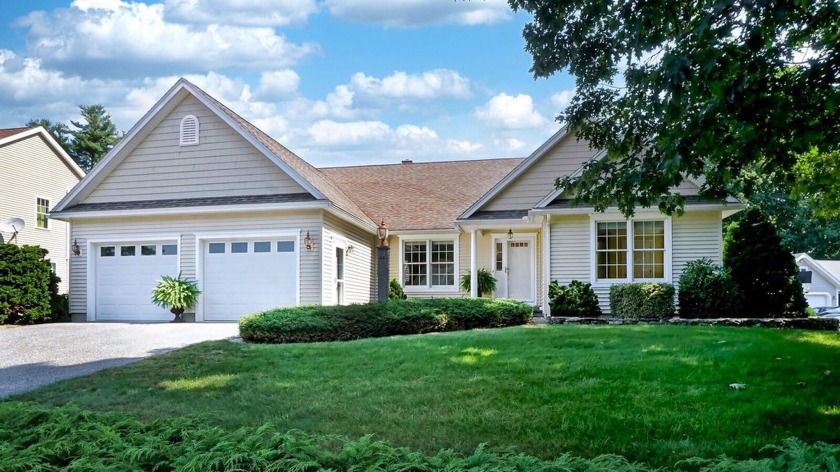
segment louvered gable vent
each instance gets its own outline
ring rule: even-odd
[[[184,146],[187,145],[199,145],[199,120],[193,115],[188,115],[181,119],[180,128],[180,145]]]

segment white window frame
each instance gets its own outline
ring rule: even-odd
[[[179,146],[190,146],[199,145],[200,141],[200,124],[199,119],[194,115],[190,114],[183,117],[180,122],[179,131]],[[184,140],[184,124],[189,120],[194,121],[195,125],[195,135],[194,140]]]
[[[427,235],[412,235],[400,236],[399,241],[399,280],[404,289],[408,293],[439,292],[448,292],[459,293],[459,287],[460,262],[459,253],[459,234],[429,234]],[[452,242],[454,251],[454,285],[431,285],[431,245],[432,241],[439,242]],[[406,242],[421,242],[426,244],[427,258],[427,284],[423,286],[405,285],[405,265],[404,248]]]
[[[672,218],[660,214],[638,215],[631,218],[625,218],[621,215],[598,214],[600,215],[590,215],[590,282],[594,285],[607,286],[619,283],[628,283],[632,282],[643,283],[647,282],[664,283],[671,283],[672,279]],[[634,248],[634,227],[633,223],[639,221],[664,221],[665,237],[663,278],[634,278],[633,252]],[[620,279],[598,279],[597,252],[597,223],[624,222],[627,226],[627,277]]]
[[[35,198],[36,202],[35,221],[35,228],[39,230],[46,231],[50,231],[51,227],[49,215],[51,209],[52,201],[50,198],[45,197],[36,195]],[[38,226],[39,204],[39,200],[43,200],[47,202],[47,210],[44,214],[45,220],[45,227]]]

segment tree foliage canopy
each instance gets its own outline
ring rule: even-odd
[[[670,191],[685,178],[704,176],[703,195],[718,198],[726,195],[731,182],[750,164],[761,162],[764,171],[789,174],[799,155],[815,149],[820,153],[836,150],[840,141],[840,7],[835,0],[639,0],[633,1],[573,0],[508,0],[514,10],[525,10],[534,16],[523,33],[533,60],[532,71],[536,77],[546,77],[565,69],[576,78],[576,95],[559,118],[595,148],[607,151],[606,158],[588,163],[576,178],[558,179],[557,185],[574,194],[576,202],[589,202],[599,210],[615,203],[626,214],[632,214],[636,206],[659,206],[664,212],[680,211],[685,200]]]
[[[83,122],[71,121],[71,124],[77,129],[70,131],[73,139],[70,145],[69,153],[73,158],[86,172],[99,162],[102,158],[121,138],[110,116],[102,105],[94,104],[80,107]]]
[[[66,152],[69,150],[70,140],[70,129],[65,123],[55,122],[45,118],[41,118],[39,119],[32,119],[24,125],[27,127],[36,127],[40,126],[46,129],[50,134],[62,147]]]

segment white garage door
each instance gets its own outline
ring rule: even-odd
[[[819,292],[814,292],[810,293],[806,293],[805,296],[807,302],[810,307],[823,307],[831,305],[831,296],[829,293]]]
[[[178,247],[175,241],[159,241],[154,242],[102,244],[95,247],[96,266],[95,271],[95,318],[99,320],[152,321],[171,320],[174,316],[167,310],[151,304],[151,292],[162,275],[177,276],[177,255]]]
[[[202,310],[204,319],[210,321],[221,321],[238,320],[241,316],[277,307],[294,306],[297,300],[297,286],[298,256],[296,242],[290,239],[260,238],[259,239],[207,240],[202,242]]]

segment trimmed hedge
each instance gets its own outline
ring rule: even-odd
[[[551,316],[575,317],[599,317],[602,313],[599,304],[598,298],[590,283],[586,283],[576,280],[572,280],[568,286],[562,286],[555,280],[550,283],[548,293],[550,306]]]
[[[526,324],[532,320],[534,310],[526,304],[513,300],[469,298],[439,298],[431,299],[390,300],[385,302],[342,306],[321,306],[315,305],[276,309],[240,318],[239,327],[242,338],[251,342],[286,343],[330,341],[343,341],[386,336],[500,327]]]
[[[491,449],[482,444],[469,456],[449,450],[440,450],[434,455],[428,455],[366,436],[355,440],[337,435],[316,435],[294,430],[284,433],[267,424],[257,428],[245,427],[232,431],[205,425],[198,420],[177,417],[143,423],[130,413],[94,413],[72,405],[50,408],[22,402],[1,402],[0,407],[0,470],[5,472],[87,470],[228,471],[305,471],[328,470],[403,471],[487,471],[645,472],[662,471],[640,463],[632,463],[618,455],[600,455],[589,460],[565,454],[553,459],[540,459],[503,448]],[[840,458],[840,446],[821,443],[809,445],[791,437],[780,446],[767,446],[761,450],[769,458],[740,461],[724,457],[709,459],[694,458],[678,462],[673,470],[710,471],[801,471],[835,470]]]
[[[47,251],[39,246],[19,246],[12,244],[0,244],[0,324],[27,324],[50,319],[53,309],[59,310],[62,306],[57,294],[58,278],[52,273],[49,261],[46,259]]]
[[[679,316],[683,318],[696,319],[722,318],[731,317],[739,312],[738,308],[739,294],[738,287],[732,279],[728,270],[705,258],[689,262],[680,277],[678,298],[679,304]]]
[[[663,319],[673,316],[675,309],[674,302],[675,288],[672,284],[652,283],[630,283],[626,284],[616,284],[611,287],[609,296],[612,316],[621,318],[636,319]]]

